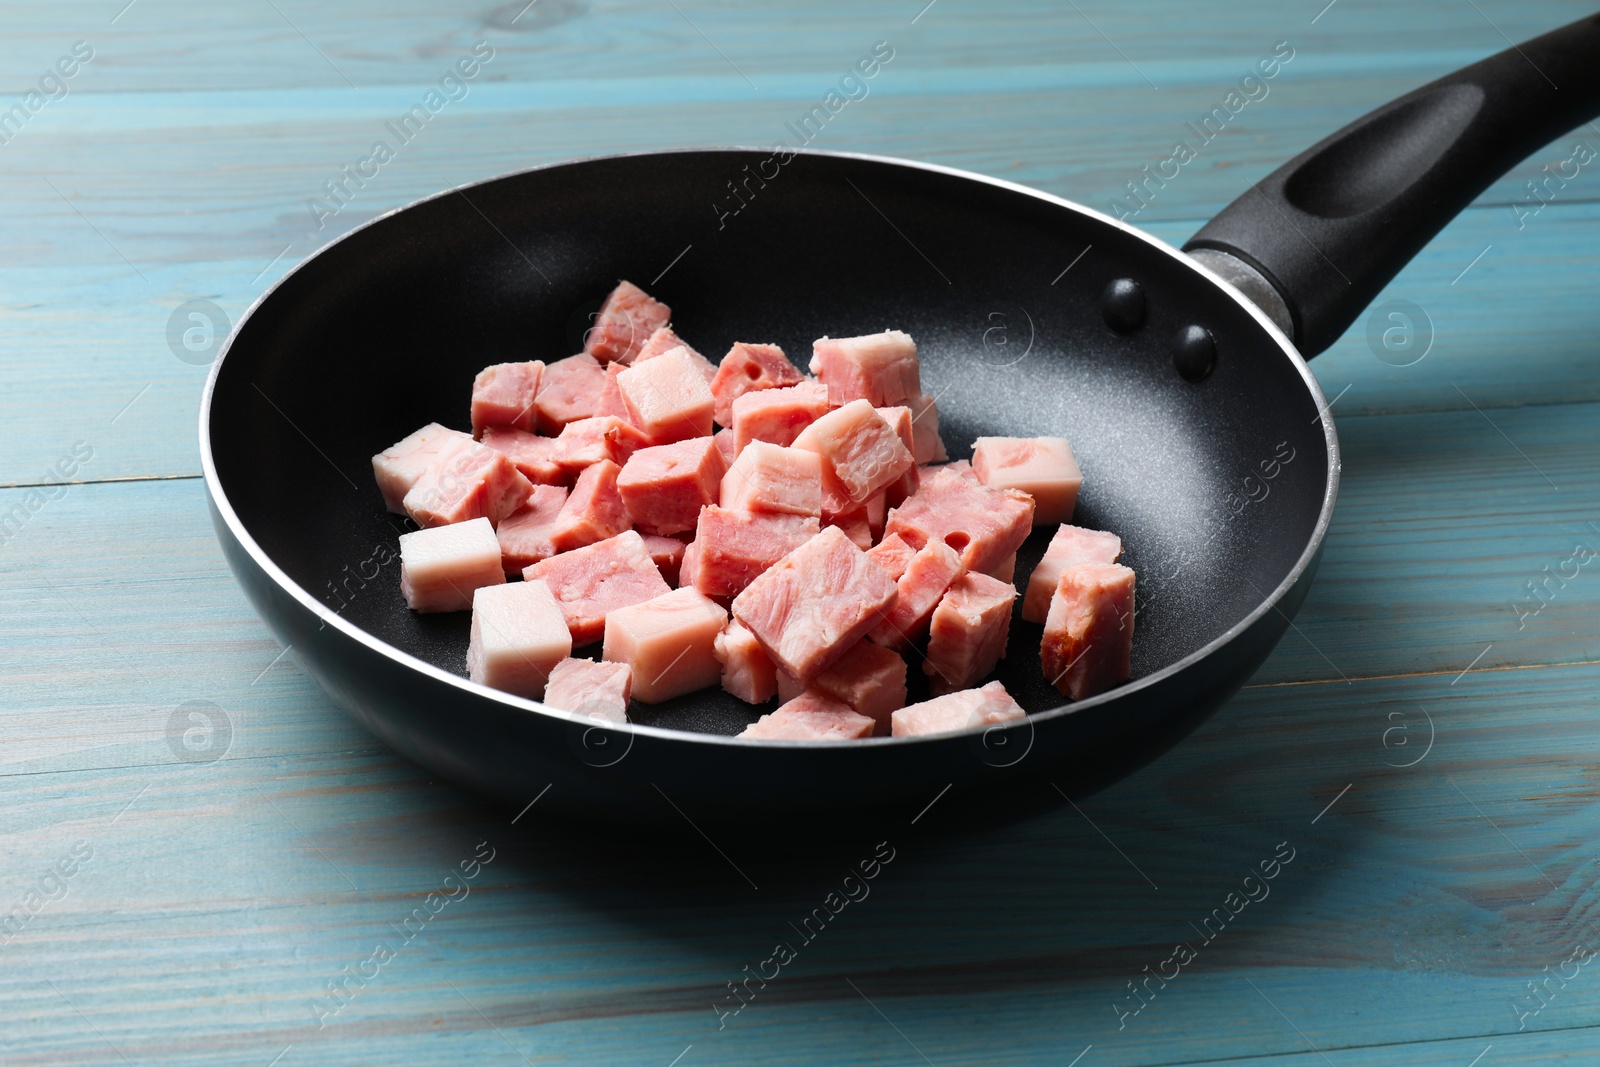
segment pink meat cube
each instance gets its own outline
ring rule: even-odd
[[[604,629],[603,659],[630,664],[633,674],[635,699],[654,704],[718,683],[722,669],[715,655],[715,641],[728,619],[725,609],[693,589],[682,588],[663,593],[651,600],[614,610],[607,617]]]
[[[726,471],[722,454],[711,437],[696,437],[674,443],[643,448],[633,454],[622,470],[617,483],[622,499],[635,526],[646,533],[671,534],[695,529],[701,508],[718,500],[719,488]]]
[[[821,516],[821,491],[822,459],[817,453],[799,448],[787,448],[755,440],[740,453],[721,481],[721,506],[734,511]]]
[[[602,460],[582,472],[549,531],[550,542],[558,552],[564,552],[610,538],[631,528],[631,521],[617,487],[618,465],[608,460]]]
[[[1015,569],[1017,553],[1013,553],[990,570],[989,575],[1009,584],[1014,584]]]
[[[1066,438],[1052,437],[1024,438],[980,437],[974,442],[972,468],[982,483],[993,488],[1021,490],[1031,496],[1035,501],[1034,525],[1061,524],[1071,518],[1082,482],[1082,475]]]
[[[871,718],[858,714],[847,706],[816,693],[807,692],[786,703],[773,712],[762,716],[737,736],[744,738],[775,741],[839,741],[870,737],[876,724]]]
[[[544,369],[536,404],[538,429],[541,434],[554,437],[569,423],[594,416],[606,381],[606,370],[590,355],[581,353],[549,364]]]
[[[919,492],[889,513],[887,532],[897,533],[909,544],[920,549],[930,540],[942,540],[961,553],[968,570],[989,573],[1002,567],[1028,537],[1032,527],[1033,498],[1014,490],[998,490],[972,483],[954,471],[938,470],[923,479]]]
[[[1051,600],[1059,583],[1060,575],[1067,565],[1082,562],[1116,563],[1122,554],[1122,544],[1118,535],[1063,524],[1059,527],[1042,557],[1031,574],[1026,588],[1021,616],[1026,621],[1043,624],[1046,620]]]
[[[879,415],[895,432],[909,453],[915,454],[915,436],[911,408],[903,406],[877,408]],[[896,506],[915,493],[921,483],[919,469],[914,465],[885,489],[888,506]]]
[[[639,533],[628,531],[609,539],[546,559],[524,570],[524,580],[545,580],[560,604],[575,645],[580,647],[603,637],[606,614],[615,609],[644,602],[670,590],[653,562]]]
[[[472,607],[474,591],[480,587],[504,583],[505,576],[500,564],[500,548],[493,528],[485,517],[454,524],[402,534],[399,539],[401,560],[401,590],[408,606],[416,612],[441,612],[466,610]]]
[[[670,321],[670,307],[654,299],[630,282],[622,281],[605,299],[584,339],[584,351],[598,361],[627,363],[634,359],[649,336]]]
[[[735,447],[736,440],[734,431],[730,428],[724,428],[719,430],[712,436],[718,448],[722,453],[726,464],[731,466],[736,459],[737,451]]]
[[[944,463],[948,458],[945,447],[940,436],[938,407],[933,397],[923,395],[905,402],[912,412],[913,419],[914,453],[918,465]]]
[[[770,514],[752,515],[709,505],[700,510],[695,539],[685,557],[679,585],[692,585],[707,596],[735,596],[775,563],[814,537],[820,529],[816,519],[802,516]]]
[[[550,589],[540,581],[483,586],[473,596],[467,667],[471,681],[530,699],[541,699],[552,669],[571,653],[571,641],[561,612]]]
[[[779,699],[786,703],[804,692],[811,692],[843,704],[875,721],[878,735],[889,734],[891,713],[905,704],[907,693],[907,665],[899,655],[869,641],[860,641],[806,686],[785,672],[777,677]]]
[[[730,620],[722,633],[718,635],[714,643],[714,651],[721,668],[721,683],[724,690],[740,699],[752,704],[765,703],[776,694],[778,685],[776,668],[752,633],[736,620]]]
[[[867,400],[874,406],[899,405],[921,395],[920,368],[915,341],[902,331],[890,330],[879,334],[850,338],[821,338],[814,342],[810,369],[828,388],[831,403],[839,407],[859,399]]]
[[[605,370],[606,376],[595,405],[595,416],[614,416],[627,421],[629,417],[626,406],[622,399],[618,379],[626,364],[614,362],[606,365]]]
[[[943,542],[934,540],[917,552],[897,582],[898,595],[894,606],[885,614],[882,622],[869,635],[872,641],[889,649],[904,650],[919,641],[927,634],[930,621],[946,592],[966,571],[959,554]]]
[[[935,693],[944,693],[967,688],[991,672],[1005,653],[1013,604],[1018,593],[1011,584],[983,574],[974,573],[965,575],[953,583],[932,614],[927,657],[922,669],[931,677],[930,686]]]
[[[693,587],[695,583],[694,579],[698,572],[698,553],[695,542],[692,538],[685,547],[679,566],[678,575],[674,583],[676,587]]]
[[[430,423],[372,458],[374,475],[389,511],[404,514],[403,498],[419,478],[452,446],[471,439],[470,434],[448,429],[437,423]]]
[[[596,416],[571,422],[561,430],[554,455],[555,462],[568,477],[575,477],[587,468],[605,459],[620,466],[626,463],[635,451],[651,444],[651,440],[627,421],[616,416]]]
[[[717,367],[696,350],[681,339],[668,327],[663,327],[651,335],[633,362],[638,363],[654,358],[680,347],[686,351],[709,387],[717,372]]]
[[[959,474],[975,484],[983,484],[973,469],[969,461],[963,460],[956,460],[934,467],[920,467],[919,471],[922,475],[926,476],[937,470],[944,470]]]
[[[1076,701],[1088,698],[1128,680],[1131,674],[1131,651],[1134,623],[1135,572],[1116,563],[1082,562],[1064,567],[1050,606],[1041,643],[1041,662],[1046,677],[1062,694]]]
[[[853,401],[822,416],[805,428],[795,440],[794,447],[817,452],[823,457],[825,467],[855,505],[864,504],[870,497],[894,483],[914,467],[913,457],[894,430],[866,400]]]
[[[482,444],[504,454],[522,474],[535,484],[566,485],[570,480],[557,461],[558,439],[543,437],[520,430],[501,427],[490,427],[483,432]]]
[[[941,734],[1024,719],[1026,713],[996,680],[980,688],[951,693],[900,709],[892,714],[892,734],[897,737]]]
[[[754,439],[782,446],[790,446],[803,430],[829,410],[827,388],[819,383],[806,381],[794,386],[764,390],[748,393],[734,401],[732,409],[736,453],[740,452]]]
[[[687,548],[687,542],[678,537],[649,534],[642,534],[646,549],[666,582],[672,586],[677,586],[680,568]]]
[[[874,562],[879,564],[893,580],[897,581],[905,572],[917,552],[896,534],[889,534],[876,546],[867,550],[867,554]]]
[[[405,511],[419,526],[432,527],[486,517],[495,524],[522,505],[532,492],[532,484],[503,453],[469,439],[447,443],[432,466],[428,467],[407,492],[401,503]]]
[[[828,521],[827,526],[840,530],[851,542],[864,551],[869,550],[873,545],[872,531],[863,512],[845,516],[835,516]]]
[[[881,492],[870,497],[865,504],[856,505],[843,498],[831,476],[824,473],[822,515],[824,524],[837,526],[844,530],[866,550],[884,533],[887,508],[885,493]],[[863,545],[858,538],[858,530],[866,540]],[[844,510],[838,510],[840,505],[844,505]]]
[[[546,705],[597,719],[618,723],[627,722],[627,709],[632,689],[632,671],[626,663],[597,662],[587,659],[570,657],[562,660],[550,670],[543,701]]]
[[[840,530],[829,526],[761,574],[733,601],[733,614],[757,637],[777,665],[804,683],[815,678],[875,626],[896,601],[896,583]]]
[[[568,497],[567,489],[559,486],[537,485],[524,505],[501,521],[496,531],[504,570],[507,575],[520,575],[528,566],[557,554],[550,540],[550,533]]]
[[[681,347],[646,361],[634,363],[618,376],[618,385],[632,422],[657,443],[668,443],[693,437],[711,435],[714,400],[709,387],[686,349]]]
[[[471,402],[471,418],[474,437],[481,437],[485,429],[492,426],[512,428],[530,432],[535,429],[537,420],[536,402],[544,364],[540,361],[494,364],[479,372],[474,381]]]
[[[714,419],[725,428],[733,425],[732,406],[736,399],[748,392],[796,385],[805,379],[788,359],[780,347],[773,345],[736,342],[724,357],[711,384],[715,402]]]

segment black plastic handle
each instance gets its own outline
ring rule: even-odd
[[[1209,222],[1184,246],[1186,251],[1209,249],[1237,256],[1265,276],[1287,305],[1297,346],[1307,358],[1329,347],[1405,264],[1455,216],[1491,184],[1534,151],[1600,113],[1600,15],[1594,15],[1518,45],[1425,86],[1370,113],[1317,144],[1265,178]],[[1567,163],[1576,168],[1594,160],[1595,150],[1584,145]],[[1547,200],[1556,193],[1548,174],[1534,195]],[[1575,176],[1563,170],[1554,177],[1561,184]]]

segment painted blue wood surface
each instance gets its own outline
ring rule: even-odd
[[[876,39],[893,41],[897,58],[827,132],[824,147],[925,158],[1029,183],[1100,208],[1280,39],[1297,49],[1279,79],[1136,219],[1175,243],[1281,159],[1386,98],[1515,40],[1590,13],[1577,2],[1097,3],[655,4],[543,0],[463,10],[418,3],[211,5],[115,0],[76,7],[4,6],[3,92],[20,97],[78,39],[96,55],[0,152],[0,513],[79,442],[94,450],[74,484],[0,547],[0,912],[24,911],[0,942],[0,1063],[268,1064],[568,1063],[1445,1065],[1592,1062],[1600,1039],[1600,977],[1562,961],[1599,942],[1600,582],[1592,564],[1539,603],[1526,590],[1583,545],[1600,548],[1600,375],[1595,374],[1600,178],[1587,171],[1520,228],[1512,207],[1541,166],[1567,155],[1563,138],[1495,185],[1379,297],[1413,301],[1431,322],[1433,348],[1410,367],[1380,360],[1361,325],[1313,365],[1339,415],[1345,483],[1320,578],[1290,634],[1251,684],[1187,744],[1078,810],[1048,795],[1039,815],[982,830],[960,824],[959,790],[918,812],[870,812],[821,855],[755,839],[718,841],[751,885],[690,828],[653,846],[551,832],[536,806],[518,822],[397,759],[333,710],[249,611],[210,534],[193,437],[203,367],[179,360],[166,339],[171,311],[186,299],[213,299],[234,319],[258,292],[329,235],[443,186],[573,155],[695,144],[768,143]],[[321,231],[305,202],[479,39],[497,50],[482,79]],[[873,888],[721,1029],[712,1004],[880,840],[897,850]],[[1282,841],[1295,857],[1209,944],[1196,929]],[[484,841],[495,853],[470,886],[409,938],[402,923]],[[382,942],[398,950],[338,1013],[317,1022],[326,988]],[[1127,985],[1168,959],[1179,939],[1202,946],[1180,975],[1133,1001]],[[185,704],[217,716],[202,760],[180,759]]]

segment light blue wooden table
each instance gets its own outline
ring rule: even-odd
[[[713,4],[691,0],[541,0],[453,10],[432,2],[98,0],[69,6],[7,3],[0,42],[0,300],[0,680],[0,1064],[199,1064],[1026,1064],[1448,1065],[1597,1062],[1600,1028],[1600,561],[1600,470],[1600,167],[1588,166],[1535,215],[1513,211],[1531,177],[1600,137],[1591,127],[1548,147],[1469,209],[1379,298],[1415,304],[1416,343],[1370,346],[1365,322],[1316,363],[1346,448],[1343,491],[1320,578],[1293,630],[1253,682],[1190,741],[1106,794],[984,831],[954,832],[955,792],[913,824],[868,813],[829,857],[785,855],[780,843],[720,840],[729,863],[691,830],[651,846],[552,834],[537,804],[519,818],[425,776],[346,722],[267,635],[226,570],[207,521],[194,432],[209,339],[174,309],[203,299],[235,319],[262,289],[325,240],[366,218],[446,186],[573,155],[700,144],[771,144],[879,40],[895,58],[816,142],[822,147],[910,156],[1006,177],[1104,208],[1281,41],[1293,60],[1136,219],[1176,242],[1283,158],[1390,96],[1591,9],[1561,0],[1014,2]],[[894,851],[878,880],[737,1016],[712,1008],[871,849],[865,833]],[[329,212],[326,189],[481,41],[493,56],[376,175]]]

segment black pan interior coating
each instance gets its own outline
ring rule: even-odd
[[[464,674],[469,614],[414,615],[400,599],[398,562],[381,563],[406,525],[382,508],[369,457],[430,420],[466,429],[472,375],[490,362],[561,358],[577,350],[587,314],[621,277],[672,305],[677,332],[714,360],[735,340],[776,342],[803,368],[813,339],[903,328],[918,341],[925,390],[938,399],[942,433],[952,458],[965,458],[978,435],[1067,436],[1086,475],[1074,522],[1119,533],[1139,580],[1133,675],[1140,678],[1186,656],[1235,625],[1284,579],[1312,536],[1325,487],[1327,456],[1316,405],[1293,365],[1254,320],[1202,277],[1106,221],[1003,186],[889,161],[801,154],[781,164],[762,151],[704,151],[597,159],[517,174],[424,202],[354,233],[286,278],[235,339],[216,383],[211,431],[220,483],[252,537],[294,581],[376,637],[442,668]],[[637,722],[732,734],[763,711],[711,689],[653,708],[635,704]],[[998,676],[1030,712],[1062,704],[1038,667],[1039,627],[1016,618]],[[1102,310],[1105,287],[1116,278],[1136,279],[1148,299],[1145,325],[1128,335],[1108,329]],[[1213,373],[1198,383],[1180,377],[1171,360],[1180,332],[1195,324],[1212,332],[1219,352]],[[1042,529],[1018,556],[1019,585],[1049,539]]]

